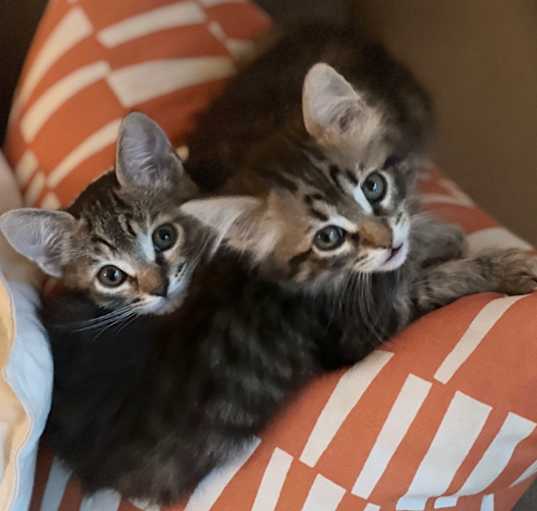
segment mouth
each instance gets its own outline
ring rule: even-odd
[[[388,257],[385,262],[386,263],[387,263],[395,259],[401,252],[403,248],[404,243],[402,243],[397,246],[392,248],[390,253]]]
[[[407,257],[408,251],[408,247],[407,243],[403,242],[391,248],[385,260],[382,264],[379,270],[382,271],[391,271],[396,269],[400,267],[405,261]]]

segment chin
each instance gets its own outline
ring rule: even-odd
[[[185,295],[181,293],[174,298],[170,297],[160,299],[159,303],[154,305],[150,314],[155,315],[165,315],[170,314],[176,311],[183,303]]]
[[[187,293],[182,289],[177,292],[166,297],[153,298],[148,302],[138,309],[138,315],[149,315],[158,316],[170,314],[174,312],[182,306]]]
[[[406,240],[401,246],[395,255],[388,254],[387,259],[377,268],[376,272],[388,272],[396,270],[404,264],[407,259],[409,251],[409,244]]]
[[[148,315],[159,316],[171,314],[181,307],[187,295],[188,290],[188,286],[190,283],[190,278],[187,274],[187,276],[175,281],[169,293],[166,297],[155,297],[147,298],[143,306],[138,309],[138,313],[141,315]]]

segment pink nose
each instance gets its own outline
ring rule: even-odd
[[[168,290],[168,281],[163,279],[159,286],[151,290],[148,294],[165,298],[167,296]]]
[[[163,297],[167,296],[169,283],[167,278],[162,273],[162,269],[156,265],[144,268],[138,275],[138,283],[139,289],[142,293],[157,296]]]
[[[376,220],[368,220],[362,224],[359,234],[362,242],[374,248],[382,248],[387,249],[392,248],[393,238],[391,228],[383,222]]]

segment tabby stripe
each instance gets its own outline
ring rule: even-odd
[[[310,207],[309,210],[310,214],[322,222],[327,222],[329,218],[327,215],[320,211],[312,207]]]
[[[330,171],[330,176],[332,180],[338,189],[342,192],[344,192],[344,190],[339,180],[339,177],[341,173],[340,169],[334,165],[333,164],[330,168],[329,173]]]
[[[127,230],[131,236],[136,237],[136,233],[130,221],[130,219],[126,219],[126,226]]]
[[[290,179],[280,173],[274,172],[270,174],[271,181],[282,188],[286,189],[292,193],[296,193],[298,190],[297,184]]]
[[[115,253],[117,250],[115,246],[112,243],[97,235],[95,235],[91,237],[92,242],[102,244],[106,246]]]
[[[131,220],[130,215],[125,214],[118,216],[118,220],[121,226],[122,230],[129,233],[132,237],[136,238],[136,233],[131,224]]]
[[[126,209],[130,209],[130,207],[119,195],[116,190],[112,190],[111,193],[111,194],[117,205],[121,207]]]
[[[311,207],[316,202],[325,202],[323,203],[329,202],[323,194],[317,192],[315,193],[311,193],[307,194],[304,196],[304,200],[307,205]]]
[[[358,180],[354,174],[349,170],[346,170],[345,173],[346,176],[349,181],[353,186],[357,186],[358,184]]]
[[[308,195],[304,196],[304,201],[310,208],[313,205],[314,201],[313,197],[311,195]]]
[[[303,262],[308,259],[312,251],[311,247],[310,249],[307,250],[292,257],[289,261],[289,266],[290,264],[292,274],[295,274],[299,269]]]

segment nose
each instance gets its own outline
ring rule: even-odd
[[[374,248],[382,248],[387,249],[392,247],[393,237],[391,228],[384,222],[376,220],[368,220],[361,225],[360,232],[360,237],[363,242],[364,243]]]
[[[152,266],[146,268],[138,274],[138,280],[139,290],[143,293],[155,296],[166,297],[168,292],[169,280],[160,267],[156,266]]]
[[[165,298],[167,296],[169,284],[167,279],[163,279],[158,286],[153,289],[148,293],[152,295]]]

